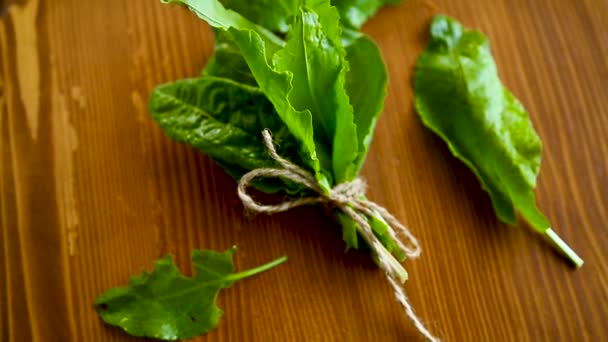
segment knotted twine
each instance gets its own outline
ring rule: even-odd
[[[421,250],[419,243],[412,233],[384,208],[373,202],[364,199],[367,184],[361,178],[339,184],[333,188],[327,193],[313,176],[303,169],[278,155],[269,130],[265,129],[262,133],[264,142],[272,158],[282,166],[282,168],[261,168],[253,170],[246,174],[240,179],[238,187],[238,195],[246,208],[257,213],[273,214],[286,211],[303,205],[322,204],[340,209],[357,223],[357,229],[377,257],[379,265],[384,272],[394,291],[394,295],[418,330],[423,335],[431,342],[440,341],[428,331],[414,311],[401,285],[407,280],[407,273],[402,266],[383,245],[375,235],[366,217],[380,216],[388,225],[388,232],[402,252],[409,258],[416,258],[420,256]],[[284,178],[305,186],[315,192],[318,196],[293,199],[277,204],[267,205],[258,202],[247,192],[253,180],[260,177],[275,178]],[[406,246],[395,230],[396,230],[408,240],[410,245]]]

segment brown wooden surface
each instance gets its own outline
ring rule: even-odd
[[[416,341],[422,339],[402,314],[380,272],[363,252],[344,252],[339,228],[320,210],[307,207],[271,217],[246,218],[235,191],[236,183],[201,153],[167,139],[145,110],[148,97],[155,84],[196,75],[212,53],[212,37],[208,26],[183,9],[148,1],[9,0],[8,12],[2,7],[0,22],[0,341],[136,341],[118,330],[104,326],[93,311],[93,299],[106,288],[126,283],[128,276],[150,267],[154,259],[171,252],[181,267],[189,270],[191,248],[225,249],[237,243],[236,267],[241,270],[287,254],[290,262],[258,277],[241,282],[219,296],[225,315],[218,329],[198,341]],[[437,8],[488,34],[504,81],[527,107],[545,146],[543,165],[537,193],[539,206],[550,217],[556,231],[587,261],[584,267],[576,272],[524,227],[508,227],[497,222],[486,194],[468,170],[451,156],[442,142],[422,127],[413,110],[410,82],[413,64],[425,43],[428,19],[437,10],[419,0],[384,10],[364,28],[382,47],[392,78],[386,105],[364,172],[370,184],[369,197],[385,206],[410,227],[422,242],[424,251],[420,260],[405,262],[411,277],[405,287],[415,308],[431,330],[446,341],[608,341],[608,161],[608,6],[606,0],[436,0]]]

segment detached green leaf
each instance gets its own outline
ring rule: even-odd
[[[98,314],[106,323],[119,327],[129,334],[135,336],[149,337],[166,340],[189,339],[207,333],[218,325],[223,312],[215,303],[219,290],[229,287],[235,282],[272,268],[286,261],[286,256],[259,267],[239,273],[233,273],[232,257],[236,250],[235,246],[223,253],[206,250],[194,250],[191,257],[196,274],[192,278],[182,275],[169,255],[156,261],[154,271],[132,277],[128,286],[112,288],[98,297],[95,303]]]
[[[501,83],[487,40],[482,33],[472,30],[465,30],[461,24],[447,16],[438,16],[432,21],[430,45],[417,61],[415,77],[415,106],[424,124],[446,141],[452,153],[466,164],[478,177],[483,187],[489,194],[497,214],[502,221],[512,224],[516,222],[515,209],[519,210],[535,229],[550,236],[554,234],[547,219],[538,209],[535,204],[534,190],[541,160],[541,143],[523,106]],[[551,237],[558,247],[578,265],[583,263],[575,253]]]

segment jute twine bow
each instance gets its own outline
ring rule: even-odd
[[[439,340],[428,331],[414,311],[401,285],[407,280],[407,273],[403,267],[384,246],[375,235],[366,217],[380,217],[385,220],[389,227],[388,232],[402,252],[409,258],[416,258],[420,256],[421,250],[419,243],[412,233],[384,208],[371,201],[364,199],[366,184],[362,179],[358,178],[351,182],[342,183],[336,186],[327,193],[313,176],[298,166],[279,156],[274,145],[270,131],[266,129],[262,132],[264,142],[272,158],[280,164],[283,168],[261,168],[253,170],[246,174],[240,179],[238,187],[238,194],[245,207],[253,212],[260,213],[272,214],[286,211],[296,207],[320,203],[338,208],[351,218],[357,223],[357,230],[370,246],[394,291],[394,295],[421,334],[425,336],[429,341],[438,342]],[[276,204],[266,205],[258,202],[249,195],[248,190],[254,179],[259,177],[278,178],[284,178],[303,185],[315,192],[318,196],[295,199]],[[409,241],[409,246],[405,245],[395,230]]]

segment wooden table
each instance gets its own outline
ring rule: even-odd
[[[105,326],[95,314],[92,301],[106,288],[127,283],[128,277],[152,266],[154,259],[171,252],[182,269],[190,270],[189,254],[193,248],[225,249],[237,244],[236,269],[244,269],[286,254],[290,261],[272,271],[237,284],[220,295],[219,303],[226,313],[219,327],[198,341],[418,341],[420,336],[402,314],[383,277],[365,252],[345,251],[338,226],[320,210],[308,207],[269,217],[246,218],[236,193],[236,183],[201,153],[167,139],[145,109],[152,88],[160,83],[198,74],[213,50],[210,28],[183,8],[165,6],[153,1],[9,0],[9,10],[0,9],[0,206],[1,210],[0,295],[0,341],[137,341],[116,329]],[[603,0],[460,0],[436,0],[436,8],[418,0],[384,10],[364,28],[382,47],[392,78],[385,109],[363,174],[370,182],[369,197],[388,208],[414,231],[424,246],[421,259],[404,263],[411,275],[405,287],[414,306],[429,328],[445,341],[608,341],[608,90],[608,3]],[[537,192],[539,205],[558,231],[587,262],[576,272],[522,224],[509,228],[496,220],[489,199],[471,173],[449,153],[443,142],[422,127],[412,108],[412,66],[425,43],[428,19],[437,10],[454,16],[470,27],[480,28],[490,37],[503,80],[528,108],[546,149]]]

